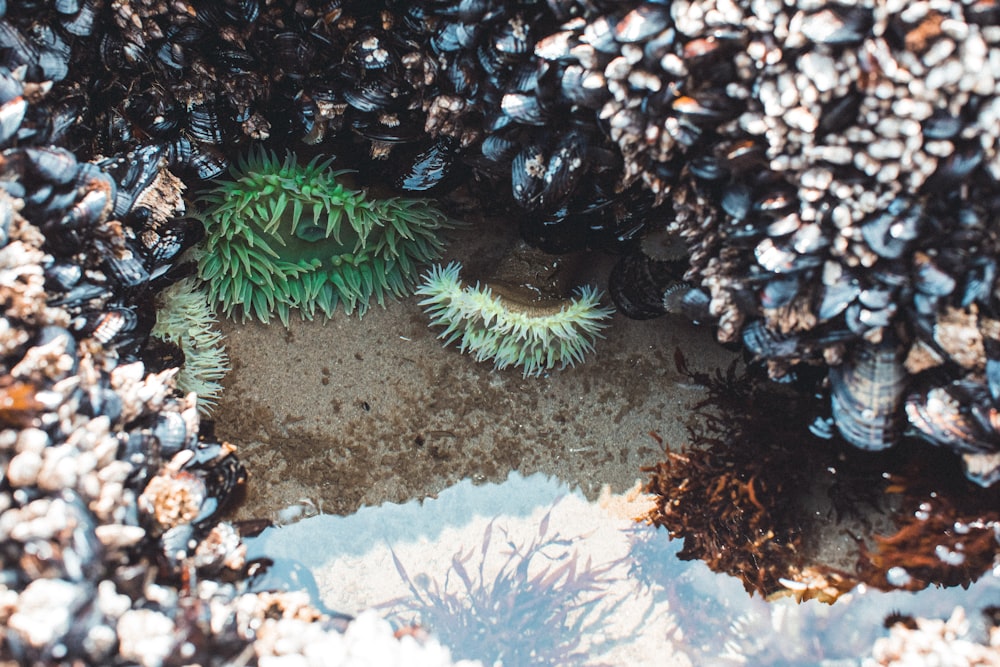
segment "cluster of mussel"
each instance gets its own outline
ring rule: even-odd
[[[609,287],[622,313],[642,319],[673,310],[716,324],[719,341],[740,343],[779,379],[792,378],[803,366],[827,368],[834,424],[844,438],[862,449],[882,450],[910,432],[961,454],[968,477],[983,486],[1000,481],[1000,333],[996,298],[998,159],[1000,5],[990,2],[795,3],[676,0],[669,2],[466,2],[422,5],[438,78],[422,92],[427,131],[497,183],[509,181],[512,200],[529,213],[521,219],[522,236],[551,253],[593,247],[622,252]]]
[[[301,660],[320,654],[333,663],[369,654],[388,664],[451,664],[447,650],[432,641],[394,640],[391,626],[374,616],[350,618],[321,612],[305,592],[283,590],[279,581],[267,580],[267,562],[247,560],[239,529],[219,516],[247,477],[232,445],[218,441],[199,417],[196,395],[180,396],[175,387],[176,362],[142,358],[154,316],[148,309],[153,294],[185,273],[179,255],[198,239],[197,226],[183,218],[182,182],[171,172],[197,171],[209,154],[185,136],[168,141],[121,142],[84,161],[86,147],[72,142],[83,133],[84,101],[91,92],[72,79],[80,45],[97,39],[110,11],[122,19],[129,3],[59,2],[0,7],[0,387],[0,661],[16,664],[266,664],[270,656]]]
[[[828,368],[834,422],[842,436],[863,449],[883,450],[909,431],[962,454],[970,478],[986,486],[1000,478],[996,407],[1000,395],[995,304],[998,101],[1000,9],[992,2],[786,2],[583,0],[492,0],[264,3],[254,0],[161,3],[80,1],[9,8],[5,52],[11,66],[35,60],[53,72],[75,38],[93,48],[78,49],[45,126],[66,133],[68,145],[85,157],[141,149],[162,151],[179,172],[197,179],[218,175],[231,155],[254,140],[362,147],[381,180],[411,192],[440,192],[469,172],[493,192],[508,192],[525,240],[552,254],[594,248],[622,254],[609,284],[621,312],[642,319],[673,310],[716,324],[719,341],[741,343],[780,379],[806,366]]]

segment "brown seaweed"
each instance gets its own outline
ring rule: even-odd
[[[790,406],[789,401],[802,402],[801,396],[764,382],[735,362],[724,372],[718,370],[714,375],[690,370],[680,350],[675,353],[676,368],[693,382],[706,386],[709,395],[694,407],[700,422],[687,426],[692,443],[678,452],[666,451],[666,460],[643,470],[652,474],[646,490],[657,496],[657,506],[647,519],[656,525],[665,527],[672,537],[685,539],[679,555],[684,560],[701,559],[714,571],[725,572],[740,579],[747,591],[766,595],[782,589],[780,581],[802,568],[804,546],[800,513],[789,499],[804,495],[815,476],[815,464],[802,466],[803,438],[813,438],[805,427],[784,416],[809,413]]]
[[[993,567],[1000,552],[1000,490],[982,488],[965,478],[953,460],[937,449],[927,449],[919,460],[912,461],[901,470],[890,475],[887,491],[902,496],[901,508],[893,515],[897,530],[892,535],[875,535],[872,548],[862,543],[857,568],[858,579],[871,586],[883,589],[903,588],[909,590],[920,590],[930,585],[967,586]]]
[[[835,435],[826,441],[814,436],[802,421],[822,408],[822,393],[793,392],[767,381],[756,367],[739,368],[739,362],[713,374],[690,370],[681,351],[674,353],[678,371],[707,389],[707,397],[694,406],[695,418],[688,426],[690,443],[679,451],[666,450],[664,460],[643,470],[651,475],[646,489],[657,496],[657,506],[646,519],[685,542],[678,556],[685,560],[702,559],[712,570],[738,577],[748,592],[766,595],[790,591],[800,599],[818,598],[830,602],[860,583],[884,590],[919,590],[931,585],[968,585],[992,567],[1000,550],[1000,491],[985,490],[968,481],[948,452],[911,440],[892,451],[859,456]],[[817,542],[832,529],[853,538],[858,544],[855,563],[830,564],[817,557]],[[804,500],[821,486],[825,487],[831,514],[817,517],[806,510]],[[889,510],[896,531],[874,529],[873,520],[884,519]],[[840,524],[850,516],[853,531]]]

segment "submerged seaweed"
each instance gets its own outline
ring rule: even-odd
[[[866,584],[882,589],[901,588],[909,590],[920,590],[930,585],[967,586],[1000,563],[1000,491],[995,487],[984,490],[963,476],[953,459],[937,449],[931,449],[918,461],[911,461],[904,468],[889,475],[888,491],[902,495],[900,510],[893,515],[897,531],[889,535],[874,535],[874,547],[868,548],[863,543],[857,566],[858,578]],[[938,473],[931,477],[928,470]]]
[[[677,555],[684,560],[703,559],[713,571],[726,572],[740,579],[746,590],[768,595],[782,588],[780,581],[802,566],[803,535],[797,503],[788,500],[805,494],[815,479],[815,470],[797,460],[809,431],[795,427],[791,420],[774,418],[775,414],[806,414],[787,405],[791,397],[754,377],[750,372],[739,372],[735,361],[724,374],[718,370],[715,375],[691,372],[679,350],[675,358],[679,372],[708,389],[708,397],[694,407],[702,419],[700,426],[688,426],[693,445],[680,452],[667,451],[665,460],[644,470],[652,474],[647,490],[657,495],[657,506],[648,519],[667,529],[672,537],[684,538],[684,547]],[[763,419],[752,419],[751,414],[768,415]]]
[[[800,599],[815,598],[830,602],[861,583],[884,590],[919,590],[931,585],[967,585],[998,563],[1000,524],[996,493],[984,492],[964,477],[954,460],[919,442],[907,441],[897,450],[860,456],[836,436],[821,440],[806,426],[804,415],[814,414],[822,406],[818,398],[782,390],[766,380],[755,365],[739,371],[736,362],[724,373],[691,372],[679,350],[675,358],[679,372],[706,388],[709,396],[694,407],[700,421],[689,429],[691,444],[680,451],[666,451],[664,460],[644,470],[652,474],[647,489],[657,495],[657,505],[647,519],[685,541],[677,556],[684,560],[701,559],[713,570],[737,577],[747,591],[770,595],[790,592]],[[855,561],[837,566],[822,562],[818,545],[833,531],[850,535],[859,543]],[[880,536],[868,518],[885,512],[891,506],[896,532]],[[815,516],[813,499],[824,490],[829,499],[829,515]],[[861,523],[857,535],[839,523],[848,516]]]
[[[619,564],[615,562],[593,568],[590,561],[581,563],[573,546],[580,538],[564,538],[558,533],[548,536],[549,513],[545,515],[533,542],[519,545],[510,540],[506,530],[492,522],[486,528],[475,564],[477,548],[456,552],[443,582],[432,579],[425,573],[412,576],[393,551],[393,558],[397,571],[412,593],[412,597],[389,602],[396,614],[409,616],[453,649],[456,658],[478,659],[487,664],[524,665],[597,665],[593,661],[596,639],[588,637],[589,646],[581,646],[584,638],[601,628],[614,613],[619,603],[607,604],[602,595],[618,580],[608,573]],[[486,567],[495,537],[504,538],[506,547],[500,569],[491,578]]]

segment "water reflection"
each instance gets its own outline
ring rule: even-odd
[[[327,608],[353,614],[372,606],[402,625],[420,622],[453,648],[454,657],[479,659],[485,664],[528,665],[532,664],[861,665],[876,639],[887,634],[882,622],[888,613],[945,618],[959,605],[969,608],[970,638],[982,642],[987,631],[977,610],[1000,601],[1000,579],[994,571],[967,589],[929,589],[918,593],[854,590],[832,606],[815,601],[798,604],[788,598],[772,602],[748,597],[738,579],[710,572],[703,563],[677,560],[681,542],[667,539],[665,532],[630,521],[648,508],[645,498],[605,497],[593,504],[561,482],[541,475],[523,477],[514,472],[505,483],[477,486],[466,480],[427,500],[365,508],[348,517],[321,515],[267,531],[249,542],[250,558],[266,555],[281,564],[307,568],[318,585],[314,590]],[[308,585],[309,575],[292,569],[296,582]]]

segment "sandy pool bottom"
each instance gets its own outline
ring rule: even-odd
[[[581,365],[525,379],[517,369],[498,371],[438,342],[414,297],[370,309],[362,318],[338,313],[328,321],[303,322],[293,317],[291,325],[221,322],[233,366],[215,416],[217,435],[238,445],[251,473],[248,497],[235,518],[273,518],[280,509],[307,501],[329,513],[348,514],[362,506],[429,497],[462,479],[500,482],[514,469],[526,475],[540,471],[578,486],[593,499],[605,483],[618,493],[630,488],[663,453],[656,436],[674,447],[686,443],[692,405],[705,396],[705,387],[691,385],[675,368],[674,351],[681,350],[693,369],[726,368],[735,356],[715,342],[711,331],[671,316],[639,322],[615,315],[594,350]],[[464,260],[463,277],[472,280],[488,274],[508,240],[463,229],[442,261]],[[593,263],[594,283],[599,282],[615,258],[597,257]]]

